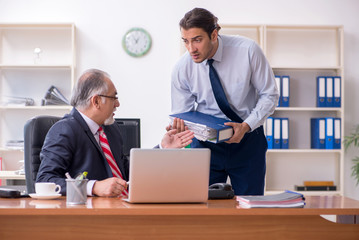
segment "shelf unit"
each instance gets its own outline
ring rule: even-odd
[[[344,148],[337,150],[326,150],[310,149],[310,118],[319,117],[341,117],[341,136],[343,140],[344,118],[344,64],[343,59],[344,35],[342,26],[328,26],[250,25],[221,25],[220,34],[241,35],[255,40],[262,49],[268,60],[275,75],[290,75],[290,107],[277,107],[272,117],[289,117],[289,149],[278,149],[268,150],[267,155],[266,194],[277,193],[287,189],[294,190],[294,185],[302,185],[304,181],[334,181],[338,191],[313,191],[301,192],[307,195],[334,194],[343,195],[344,189]],[[316,108],[316,76],[341,76],[341,92],[342,100],[340,108]]]
[[[51,85],[55,85],[67,99],[70,99],[71,92],[75,83],[75,26],[71,23],[31,24],[0,24],[0,100],[3,104],[0,104],[0,156],[2,159],[2,170],[7,171],[17,170],[19,167],[19,161],[24,159],[23,153],[23,149],[15,149],[6,147],[6,143],[11,140],[23,140],[23,131],[24,125],[28,119],[38,115],[49,115],[62,116],[71,110],[71,106],[41,106],[41,102],[44,97],[46,92]],[[7,97],[24,97],[34,99],[34,106],[25,106],[5,104],[3,100]],[[40,48],[40,53],[35,53],[35,48]]]
[[[290,150],[269,150],[267,156],[267,169],[266,188],[267,192],[274,192],[286,189],[293,190],[294,185],[303,185],[303,181],[323,181],[328,180],[334,182],[337,187],[337,191],[308,191],[303,193],[308,195],[335,194],[343,195],[344,189],[344,149],[334,150],[319,150],[310,148],[310,118],[327,117],[341,117],[341,130],[344,129],[344,88],[343,37],[343,26],[273,26],[264,26],[264,51],[275,75],[290,75],[290,108],[277,108],[273,117],[289,117]],[[342,103],[340,108],[320,108],[316,107],[317,92],[316,87],[316,76],[342,76],[341,89]],[[343,131],[341,131],[341,138],[344,139]]]

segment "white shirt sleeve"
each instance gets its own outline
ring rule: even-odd
[[[97,180],[89,180],[87,184],[87,195],[90,196],[94,196],[92,193],[93,187],[96,181]]]

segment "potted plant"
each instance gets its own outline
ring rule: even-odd
[[[343,142],[345,150],[345,151],[351,146],[358,147],[359,149],[359,125],[357,125],[355,130],[349,135],[344,137],[344,141]],[[359,156],[356,156],[356,157],[352,159],[354,165],[352,167],[352,175],[356,180],[356,185],[358,185],[359,183]]]

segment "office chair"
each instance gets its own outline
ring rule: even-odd
[[[37,116],[27,121],[24,127],[24,153],[25,173],[27,192],[30,193],[35,193],[35,186],[36,178],[40,164],[40,157],[39,155],[43,145],[46,135],[48,131],[54,123],[61,119],[61,117],[49,116]]]

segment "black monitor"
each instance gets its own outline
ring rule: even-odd
[[[116,118],[115,121],[119,126],[120,128],[121,134],[123,141],[123,152],[125,156],[129,156],[131,148],[139,148],[141,147],[140,134],[140,119],[136,118]]]

